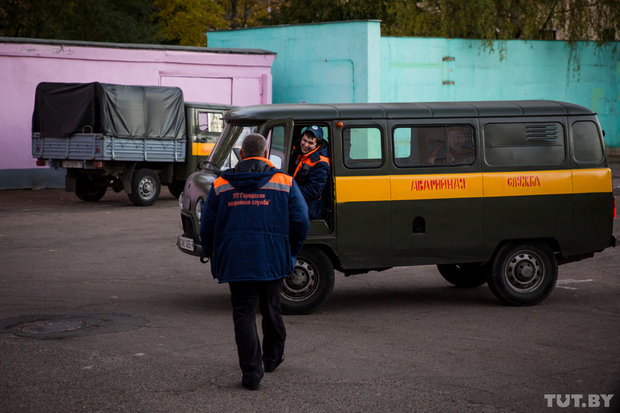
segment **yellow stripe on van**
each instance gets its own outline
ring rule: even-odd
[[[484,195],[488,197],[519,196],[538,195],[547,195],[568,194],[572,193],[572,177],[571,170],[559,170],[554,171],[536,171],[516,172],[494,173],[483,173]]]
[[[390,189],[390,176],[372,176],[370,177],[365,176],[361,177],[336,177],[335,185],[336,185],[336,203],[353,202],[362,202],[385,201],[391,200]]]
[[[478,173],[474,174],[453,174],[431,175],[421,175],[391,176],[391,182],[392,200],[442,199],[445,198],[469,198],[482,197],[483,193],[482,180],[482,174]]]
[[[608,168],[600,169],[508,172],[488,173],[425,175],[362,176],[352,177],[336,177],[336,203],[391,201],[463,198],[551,195],[578,193],[603,193],[612,191],[611,172]]]
[[[193,142],[192,145],[192,155],[195,156],[206,156],[210,155],[210,154],[213,149],[215,144],[213,143],[205,143]]]
[[[593,193],[612,192],[612,174],[610,168],[604,169],[591,169],[573,170],[573,187],[574,193]]]
[[[457,198],[465,198],[482,197],[482,174],[476,174],[415,175],[404,175],[373,177],[336,177],[336,203],[353,202],[370,202],[398,200]]]

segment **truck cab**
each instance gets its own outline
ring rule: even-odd
[[[206,162],[216,142],[224,127],[223,114],[232,108],[228,105],[199,103],[195,102],[185,102],[184,106],[186,123],[187,137],[187,143],[185,149],[185,161],[174,165],[172,177],[169,179],[168,188],[174,197],[179,197],[185,185],[185,180],[194,172],[200,169],[202,163]]]

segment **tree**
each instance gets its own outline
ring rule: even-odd
[[[496,40],[519,39],[566,40],[573,42],[580,40],[595,40],[602,43],[620,39],[620,1],[616,0],[287,0],[6,0],[0,0],[0,36],[50,38],[118,42],[178,44],[201,46],[206,44],[205,33],[209,30],[242,28],[267,25],[374,19],[382,20],[383,35],[400,36],[451,37],[485,39],[489,45]]]
[[[224,17],[224,11],[221,5],[214,0],[154,0],[153,4],[156,9],[156,20],[158,28],[157,36],[160,41],[171,44],[177,44],[191,46],[206,46],[206,33],[208,30],[228,28],[228,25]]]
[[[228,28],[233,29],[275,24],[275,18],[280,15],[280,8],[287,0],[217,0],[220,5],[223,9],[225,13],[224,17],[228,23]]]
[[[0,0],[0,36],[44,38],[71,40],[82,40],[127,43],[145,43],[152,42],[155,31],[151,21],[151,17],[153,12],[151,0],[136,0],[129,2],[122,0],[73,0],[69,1],[57,0]]]
[[[287,0],[282,6],[277,23],[304,23],[341,20],[378,19],[382,21],[382,31],[384,35],[406,36],[451,37],[484,39],[488,41],[512,39],[532,40],[537,39],[543,40],[556,39],[572,42],[580,40],[612,41],[620,38],[620,2],[616,0],[414,0]]]
[[[62,9],[60,0],[42,0],[36,5],[34,0],[0,0],[0,35],[12,37],[31,37],[35,38],[48,31],[50,23],[56,20]]]

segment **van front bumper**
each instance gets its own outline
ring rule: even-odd
[[[203,247],[199,243],[192,239],[184,236],[183,234],[179,234],[177,237],[176,245],[180,251],[184,252],[184,253],[199,257],[204,257]],[[191,245],[188,245],[188,240],[191,241]]]

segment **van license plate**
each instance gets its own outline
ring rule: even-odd
[[[188,250],[193,252],[194,250],[194,240],[186,237],[180,236],[179,239],[179,246],[183,249]]]
[[[83,163],[80,161],[63,161],[63,168],[81,168],[83,167]]]

